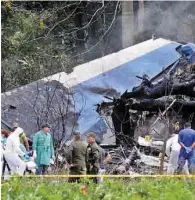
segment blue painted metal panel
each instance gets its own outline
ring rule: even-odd
[[[78,131],[84,133],[90,130],[97,132],[101,139],[102,134],[106,132],[107,128],[106,124],[104,122],[96,112],[96,104],[104,100],[104,95],[114,97],[112,96],[119,97],[126,89],[130,90],[134,87],[140,84],[140,80],[135,77],[137,75],[141,76],[146,73],[151,78],[159,73],[163,67],[168,66],[176,61],[180,56],[178,52],[174,49],[181,44],[171,43],[144,55],[106,72],[85,81],[72,88],[75,92],[74,97],[74,102],[70,102],[66,120],[65,121],[66,126],[65,135],[62,136],[69,138],[69,135],[74,128],[78,126]],[[2,108],[2,118],[11,124],[11,123],[17,119],[28,135],[34,134],[37,130],[37,113],[35,113],[32,105],[36,104],[36,109],[41,119],[45,119],[44,115],[48,113],[46,111],[42,112],[42,108],[47,107],[47,99],[48,93],[44,88],[48,86],[52,95],[58,81],[45,82],[40,79],[39,84],[40,91],[37,90],[37,83],[32,83],[24,87],[17,89],[10,95],[3,95]],[[55,97],[53,100],[49,115],[47,119],[53,128],[52,132],[57,140],[61,139],[62,133],[62,123],[64,126],[64,121],[62,121],[57,111],[53,112],[52,108],[63,108],[65,102],[60,102],[62,94],[66,95],[59,89],[55,91]],[[10,105],[15,105],[17,109],[10,109]],[[74,105],[77,107],[75,112]],[[79,114],[79,120],[76,119]],[[43,123],[41,120],[39,124]],[[39,96],[37,100],[37,95]],[[79,111],[83,108],[81,112]]]
[[[135,77],[137,75],[141,76],[144,74],[148,74],[150,78],[156,75],[161,71],[163,67],[167,67],[176,61],[180,56],[175,49],[181,44],[175,43],[171,43],[162,47],[133,60],[115,68],[111,70],[101,74],[82,83],[72,88],[77,91],[75,94],[76,109],[78,110],[83,103],[83,96],[85,100],[85,106],[79,118],[78,125],[79,123],[79,128],[78,128],[81,133],[84,133],[90,130],[100,133],[106,131],[106,126],[102,120],[96,112],[96,104],[101,102],[104,98],[103,95],[107,95],[110,93],[115,94],[120,93],[122,94],[126,89],[130,90],[134,87],[140,84],[140,80]]]

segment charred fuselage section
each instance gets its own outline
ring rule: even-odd
[[[166,132],[166,136],[173,133],[174,129],[173,124],[178,121],[181,129],[186,120],[192,122],[192,127],[195,128],[195,119],[194,115],[195,109],[195,54],[193,48],[189,45],[184,45],[177,48],[177,50],[181,56],[177,61],[165,69],[155,77],[151,79],[145,74],[141,77],[137,76],[137,78],[141,79],[141,84],[138,86],[133,88],[131,92],[126,91],[117,99],[112,99],[112,101],[102,103],[98,105],[98,114],[103,115],[109,110],[114,126],[117,144],[126,144],[130,145],[133,144],[138,136],[152,135],[153,139],[163,139]]]

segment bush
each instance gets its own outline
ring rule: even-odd
[[[118,179],[106,180],[101,184],[97,185],[93,184],[90,180],[84,179],[79,184],[73,183],[69,183],[62,179],[53,179],[49,178],[41,180],[39,179],[34,179],[16,178],[6,183],[3,183],[2,188],[2,200],[44,200],[63,200],[67,199],[80,200],[84,199],[91,200],[131,200],[129,199],[138,200],[195,200],[195,190],[194,183],[195,185],[195,180],[191,179],[178,179],[174,178],[154,179],[132,179],[123,181]]]

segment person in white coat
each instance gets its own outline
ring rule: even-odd
[[[20,145],[20,141],[19,136],[23,133],[23,129],[19,127],[13,132],[13,133],[8,136],[6,144],[5,149],[4,155],[7,162],[11,170],[12,175],[13,174],[15,173],[22,176],[24,173],[26,169],[26,164],[20,157],[20,156],[24,156],[25,153],[21,150]]]
[[[167,140],[166,147],[166,154],[169,158],[169,163],[167,171],[167,174],[174,174],[178,167],[178,160],[181,146],[180,145],[178,142],[178,134],[173,134],[172,137]],[[188,168],[186,164],[183,169],[183,174],[189,174]]]

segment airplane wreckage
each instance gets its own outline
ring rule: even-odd
[[[167,170],[168,164],[168,158],[164,155],[166,140],[171,137],[171,134],[180,130],[186,121],[191,121],[193,128],[195,125],[195,119],[194,115],[195,109],[195,45],[191,44],[177,46],[176,50],[180,56],[176,61],[164,69],[157,75],[150,79],[146,73],[142,77],[136,76],[142,83],[138,86],[133,88],[131,92],[125,91],[119,98],[112,98],[108,96],[103,96],[109,100],[107,102],[103,101],[97,105],[97,109],[96,111],[102,118],[113,133],[110,137],[116,137],[116,145],[106,145],[102,144],[101,146],[107,150],[111,156],[111,159],[107,165],[106,170],[106,174],[128,174],[132,175],[147,174],[154,174],[163,173]],[[61,149],[58,150],[62,153],[66,151]],[[65,154],[60,158],[65,157]]]
[[[52,132],[57,142],[55,147],[56,157],[55,170],[62,169],[64,170],[68,165],[66,161],[67,146],[70,141],[72,131],[76,130],[82,133],[82,137],[85,141],[87,132],[92,131],[96,133],[98,140],[102,141],[102,146],[106,148],[109,152],[112,158],[110,162],[107,166],[107,173],[153,174],[157,173],[161,164],[158,156],[164,147],[165,141],[174,131],[174,127],[175,123],[180,124],[180,129],[185,121],[191,121],[193,129],[195,126],[195,53],[195,44],[190,43],[185,45],[160,38],[146,41],[120,51],[81,65],[74,68],[73,72],[69,74],[62,72],[2,94],[1,114],[3,122],[10,124],[17,120],[29,137],[39,129],[41,124],[45,119],[52,127]],[[167,164],[166,161],[163,166],[166,168]]]
[[[165,171],[168,165],[167,158],[163,154],[163,161],[158,158],[158,154],[164,152],[166,147],[166,140],[171,137],[171,134],[178,131],[183,128],[184,123],[188,121],[192,123],[192,127],[195,128],[195,118],[194,114],[195,110],[195,55],[194,46],[186,45],[181,45],[176,49],[181,56],[176,62],[169,66],[156,76],[151,79],[145,73],[142,77],[136,76],[142,83],[138,86],[133,88],[130,92],[126,91],[117,99],[105,96],[109,101],[98,104],[97,112],[106,119],[109,116],[112,120],[114,128],[113,131],[116,137],[116,143],[121,147],[111,151],[111,156],[113,152],[113,158],[118,161],[111,161],[109,168],[111,173],[140,174],[154,174],[159,173],[158,168],[162,167],[160,172]]]
[[[195,120],[194,116],[195,108],[195,56],[193,48],[187,45],[181,45],[176,50],[182,55],[176,62],[169,66],[156,76],[150,80],[146,73],[143,77],[135,76],[143,81],[139,86],[133,88],[131,92],[126,91],[117,99],[112,99],[109,97],[104,97],[113,101],[99,103],[98,105],[97,112],[101,115],[106,116],[110,113],[114,126],[115,134],[117,138],[117,143],[125,142],[132,143],[131,139],[127,141],[124,137],[134,138],[138,136],[139,132],[143,135],[153,135],[154,139],[161,138],[162,140],[165,134],[163,129],[163,134],[157,130],[155,130],[155,125],[161,121],[164,123],[169,119],[169,132],[172,133],[172,125],[178,121],[181,127],[186,121],[191,121],[194,128],[195,124]],[[148,119],[150,122],[152,118],[156,118],[153,124],[148,124]],[[143,128],[147,126],[148,130],[143,131]]]

